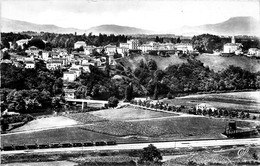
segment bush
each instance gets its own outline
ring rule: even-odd
[[[117,107],[117,106],[119,102],[119,100],[115,97],[110,97],[108,100],[108,107]]]

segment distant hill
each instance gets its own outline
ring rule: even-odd
[[[6,18],[1,18],[1,32],[13,32],[32,31],[39,32],[44,31],[42,32],[61,33],[73,33],[77,32],[79,34],[87,33],[87,34],[91,32],[94,34],[100,34],[98,33],[107,34],[149,34],[153,32],[151,31],[133,27],[122,26],[116,25],[102,25],[90,28],[86,30],[79,29],[73,28],[65,28],[54,25],[48,24],[36,24],[24,21],[14,20]]]
[[[81,34],[85,33],[85,31],[80,29],[72,28],[63,28],[55,25],[45,24],[36,24],[24,21],[14,20],[5,18],[1,18],[1,32],[15,32],[30,31],[41,32],[41,31],[45,32],[58,33],[73,33],[77,32],[77,33]]]
[[[134,34],[150,34],[153,32],[148,30],[133,27],[123,26],[122,26],[111,24],[107,25],[102,25],[94,27],[88,29],[87,32],[88,33],[92,32],[94,34],[100,34],[98,33],[107,34],[127,34],[125,35]]]
[[[260,35],[260,29],[259,31],[260,25],[260,23],[255,18],[251,17],[233,17],[223,22],[215,24],[208,24],[197,26],[183,26],[182,28],[175,30],[182,34],[187,35],[196,35],[204,33],[209,33],[219,35]]]

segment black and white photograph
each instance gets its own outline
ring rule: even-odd
[[[0,48],[0,67],[1,137],[0,141],[1,155],[1,165],[6,166],[208,166],[260,166],[260,0],[254,0],[0,0],[0,7]]]

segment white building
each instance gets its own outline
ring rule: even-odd
[[[75,81],[77,77],[76,72],[72,71],[68,72],[64,72],[63,75],[63,79],[64,81],[71,82]]]
[[[107,55],[114,55],[116,53],[117,49],[116,45],[112,45],[108,44],[110,45],[105,46],[105,51]]]
[[[197,104],[196,106],[196,110],[200,110],[198,109],[202,110],[202,111],[211,109],[213,111],[217,110],[217,108],[211,106],[211,105],[204,103],[200,103],[202,104]]]
[[[17,45],[21,47],[23,50],[24,48],[24,44],[28,44],[28,42],[32,39],[23,39],[16,41]]]
[[[248,51],[248,52],[247,56],[252,57],[252,56],[259,57],[260,57],[260,49],[256,48],[250,48]]]
[[[141,45],[139,40],[135,39],[130,39],[132,40],[128,40],[127,42],[129,45],[129,49],[139,49],[137,48]]]
[[[46,66],[47,69],[52,70],[58,69],[58,68],[63,66],[63,61],[61,60],[56,60],[50,59],[52,60],[48,60]]]
[[[74,99],[75,97],[75,91],[77,90],[71,89],[66,89],[68,88],[64,89],[65,97],[66,98]]]
[[[236,55],[241,54],[242,50],[241,47],[242,49],[242,44],[240,43],[236,43],[235,38],[236,37],[232,36],[231,41],[231,43],[226,43],[223,47],[223,53],[235,53]]]
[[[33,46],[32,46],[27,49],[29,50],[24,51],[30,56],[38,56],[39,55],[39,51],[40,51],[37,47]]]
[[[74,49],[76,49],[82,47],[84,47],[82,48],[86,47],[86,43],[83,41],[76,41],[78,42],[74,43]]]
[[[35,68],[35,64],[34,61],[25,61],[24,64],[25,64],[25,68],[30,69],[34,69]]]
[[[130,48],[130,44],[128,43],[121,43],[120,42],[119,47],[124,48],[122,47],[127,48],[129,49]]]
[[[89,46],[91,45],[84,47],[84,52],[87,56],[88,55],[92,54],[95,49],[95,46]]]
[[[45,61],[47,61],[50,57],[50,52],[46,51],[43,51],[42,53],[42,57],[41,58]]]
[[[126,53],[127,54],[129,52],[129,48],[123,47],[117,47],[117,51],[120,55],[121,53],[123,58],[124,57]]]
[[[175,44],[175,46],[176,50],[185,52],[186,53],[195,51],[194,50],[192,44],[188,43],[177,43],[179,44]]]
[[[227,43],[224,45],[223,52],[226,53],[235,53],[237,51],[241,49],[241,44],[237,43]]]
[[[137,48],[143,51],[141,52],[145,52],[143,53],[150,51],[148,50],[153,50],[153,47],[149,44],[143,44]]]

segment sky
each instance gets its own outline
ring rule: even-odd
[[[259,20],[260,16],[260,0],[1,0],[1,17],[18,20],[26,21],[39,24],[52,24],[63,27],[72,27],[82,29],[87,29],[91,27],[106,24],[113,24],[136,27],[156,31],[166,31],[184,26],[184,25],[193,26],[205,24],[223,22],[231,17],[242,16],[251,16]]]

